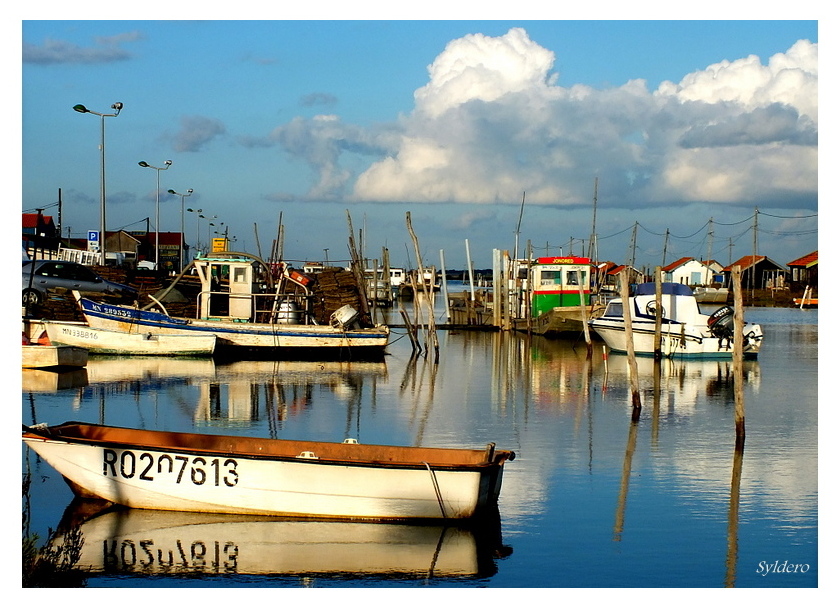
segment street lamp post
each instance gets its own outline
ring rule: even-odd
[[[180,270],[182,273],[184,266],[184,253],[183,253],[185,241],[184,211],[184,199],[193,193],[193,189],[188,189],[186,194],[181,194],[171,189],[167,190],[169,194],[177,195],[181,197],[181,235],[180,258]]]
[[[158,272],[159,270],[159,244],[160,222],[160,202],[159,198],[160,184],[160,170],[166,170],[171,166],[172,162],[171,160],[166,160],[163,167],[158,167],[151,165],[144,161],[140,161],[138,165],[144,168],[151,168],[156,170],[157,179],[156,196],[156,207],[155,230],[155,267]]]
[[[218,218],[217,214],[210,217],[206,217],[201,214],[201,218],[207,219],[208,224],[207,227],[207,253],[211,250],[212,241],[211,243],[211,227],[214,227],[216,225],[211,221]]]
[[[106,264],[105,236],[106,226],[106,206],[105,183],[105,117],[117,117],[124,105],[120,102],[116,102],[111,107],[115,113],[107,114],[97,112],[87,109],[84,105],[80,104],[73,106],[74,110],[80,113],[88,113],[100,116],[101,120],[101,137],[100,141],[101,159],[100,186],[100,231],[99,240],[100,260],[102,265]]]
[[[186,208],[187,212],[194,213],[196,214],[196,232],[195,247],[195,251],[199,251],[200,247],[199,238],[199,220],[201,216],[202,209],[198,209]],[[193,255],[193,260],[195,256],[197,255]]]

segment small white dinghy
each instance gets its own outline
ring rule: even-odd
[[[92,327],[82,323],[42,320],[49,340],[53,344],[69,345],[86,348],[92,354],[157,356],[176,356],[195,357],[210,356],[214,353],[217,339],[216,334],[169,335],[152,331],[134,332],[111,330]]]

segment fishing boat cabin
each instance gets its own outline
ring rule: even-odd
[[[589,306],[591,294],[590,285],[590,259],[583,257],[541,257],[530,267],[529,278],[532,296],[531,301],[531,316],[535,318],[555,309],[568,308],[578,308],[582,301],[585,306]]]
[[[225,253],[194,259],[193,266],[201,284],[201,289],[197,299],[197,318],[205,320],[228,320],[242,322],[308,324],[311,294],[308,288],[310,278],[301,273],[291,270],[281,263],[279,268],[270,268],[258,259],[245,254]]]

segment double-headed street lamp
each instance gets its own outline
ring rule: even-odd
[[[213,215],[212,217],[208,217],[205,215],[197,215],[202,219],[206,219],[206,251],[208,254],[211,249],[212,251],[212,237],[209,232],[216,225],[211,221],[214,219],[218,219],[218,215]]]
[[[163,167],[158,167],[151,165],[144,161],[140,161],[138,165],[144,168],[151,168],[156,170],[157,179],[156,196],[156,208],[155,231],[156,236],[155,241],[155,267],[159,272],[159,244],[160,222],[160,201],[159,197],[160,187],[160,170],[166,170],[171,166],[172,162],[171,160],[166,160]]]
[[[195,251],[197,252],[200,250],[199,235],[199,220],[201,216],[202,209],[195,209],[189,208],[185,210],[188,212],[192,212],[196,214],[196,228]],[[193,258],[197,256],[193,255]]]
[[[217,225],[211,221],[218,218],[217,214],[210,217],[206,217],[202,215],[201,218],[205,218],[208,222],[207,229],[207,251],[209,252],[212,246],[211,233],[211,228]]]
[[[179,193],[172,189],[168,189],[168,194],[177,195],[181,197],[181,235],[180,258],[180,270],[182,273],[184,266],[184,253],[183,253],[185,241],[184,211],[184,199],[193,193],[193,189],[188,189],[186,194]]]
[[[101,138],[100,142],[101,158],[100,201],[100,224],[99,247],[102,265],[106,264],[105,236],[106,226],[106,209],[105,180],[105,117],[117,117],[124,105],[120,102],[116,102],[111,107],[115,112],[110,114],[100,113],[87,109],[84,105],[80,104],[73,106],[74,110],[80,113],[88,113],[100,116],[101,120]]]

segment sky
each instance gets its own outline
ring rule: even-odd
[[[349,217],[364,257],[377,260],[386,246],[393,266],[416,267],[415,256],[406,221],[408,212],[426,265],[464,268],[468,251],[476,268],[491,268],[494,248],[543,256],[587,254],[595,231],[597,259],[652,267],[684,257],[713,258],[725,265],[754,251],[783,265],[818,248],[818,21],[566,20],[559,14],[533,20],[318,20],[316,13],[297,20],[180,20],[183,11],[160,11],[159,20],[69,20],[59,11],[18,21],[21,50],[21,210],[55,214],[61,190],[64,236],[83,237],[99,223],[100,117],[72,111],[77,103],[106,114],[117,101],[124,105],[118,116],[106,118],[107,229],[141,230],[156,220],[156,178],[160,176],[160,231],[184,231],[190,245],[225,232],[235,240],[231,248],[268,257],[282,217],[285,259],[296,262],[348,260]],[[138,166],[139,160],[160,168],[173,161],[164,172]]]

